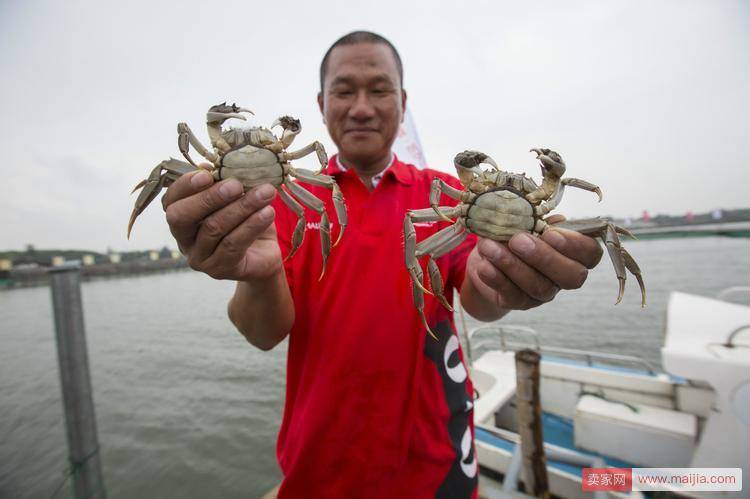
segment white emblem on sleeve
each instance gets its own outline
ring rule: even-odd
[[[447,375],[449,376],[451,380],[457,383],[462,383],[467,377],[467,373],[463,364],[459,359],[457,364],[451,368],[448,364],[449,359],[452,354],[458,350],[459,344],[457,337],[453,334],[446,344],[444,355],[444,363]]]
[[[470,429],[468,426],[461,440],[461,447],[462,457],[460,463],[461,468],[463,472],[467,477],[472,478],[476,475],[477,467],[476,454],[471,454],[471,460],[467,463],[466,461],[470,456],[472,448],[472,441]]]

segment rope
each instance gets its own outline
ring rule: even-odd
[[[62,480],[56,488],[50,498],[50,499],[54,499],[65,484],[69,479],[71,477],[75,475],[86,465],[89,460],[99,453],[100,448],[98,445],[94,450],[79,460],[75,460],[69,455],[68,458],[70,465],[68,470],[64,472],[64,476]]]

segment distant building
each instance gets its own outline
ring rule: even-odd
[[[53,267],[57,267],[61,266],[65,264],[65,257],[61,256],[53,256],[51,260],[51,263]]]
[[[149,260],[154,261],[156,261],[160,259],[160,256],[159,251],[155,251],[151,250],[153,251],[149,251]]]
[[[9,259],[0,259],[0,271],[11,270],[13,266],[13,262]]]
[[[84,266],[88,266],[96,264],[95,263],[95,259],[94,255],[87,254],[82,256],[82,263]]]
[[[171,251],[171,258],[175,260],[180,259],[182,255],[179,251],[173,251],[175,250]]]
[[[116,264],[120,263],[121,261],[121,255],[118,253],[111,253],[108,255],[111,263]]]

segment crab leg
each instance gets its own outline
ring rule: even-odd
[[[426,243],[434,241],[436,243],[441,242],[449,236],[448,227],[447,227],[416,245],[416,232],[412,222],[438,221],[442,218],[434,212],[432,208],[427,208],[418,210],[408,211],[404,219],[403,227],[404,231],[405,251],[406,266],[410,273],[415,284],[424,292],[428,294],[433,294],[423,286],[421,278],[416,280],[416,269],[420,267],[417,258],[417,250],[420,256],[426,253],[423,249]],[[458,216],[460,213],[460,208],[441,207],[440,209],[445,211],[442,215]]]
[[[599,199],[599,202],[602,202],[603,196],[601,189],[596,185],[581,179],[573,178],[565,178],[561,180],[561,185],[567,185],[585,190],[596,193]]]
[[[435,177],[432,182],[430,193],[430,204],[434,211],[439,217],[440,220],[451,222],[453,221],[451,219],[443,215],[438,205],[440,200],[440,194],[443,193],[452,198],[461,201],[462,199],[463,191],[454,188],[446,183],[438,177]]]
[[[280,153],[282,161],[289,161],[299,159],[308,155],[314,152],[316,152],[320,165],[320,169],[315,173],[319,174],[328,164],[328,157],[323,145],[320,142],[316,141],[296,151],[290,152],[284,152]]]
[[[424,294],[421,288],[413,284],[421,281],[423,277],[422,269],[417,265],[412,276],[412,282],[413,300],[422,320],[427,332],[436,340],[439,340],[427,323],[425,314],[424,313]]]
[[[163,188],[168,186],[178,178],[184,174],[195,170],[196,168],[187,163],[172,158],[160,162],[151,172],[147,179],[144,179],[135,186],[131,194],[137,190],[143,188],[137,198],[128,224],[127,233],[128,239],[135,220],[156,197]]]
[[[434,212],[432,208],[428,208],[418,210],[408,211],[404,221],[404,233],[406,265],[413,279],[415,279],[415,273],[412,268],[419,268],[418,257],[428,252],[425,248],[427,244],[439,244],[449,238],[452,225],[434,234],[418,244],[416,244],[416,232],[414,227],[412,221],[422,222],[431,221],[437,221],[442,218]],[[460,215],[461,209],[458,207],[440,207],[442,215],[449,216],[456,216]],[[420,287],[422,291],[428,294],[433,294],[423,286],[421,279],[415,280],[415,284]]]
[[[282,186],[278,186],[277,189],[282,200],[298,217],[298,221],[292,236],[292,246],[290,251],[284,259],[285,262],[292,257],[303,242],[306,223],[303,206],[294,199]]]
[[[303,182],[332,189],[332,199],[340,227],[339,233],[333,247],[338,246],[348,222],[346,207],[343,195],[334,178],[328,175],[318,174],[306,169],[298,169],[290,166],[290,174]]]
[[[443,245],[453,238],[457,234],[461,233],[464,229],[463,225],[457,222],[444,228],[418,244],[417,244],[415,254],[416,258],[429,254],[433,254],[441,249]]]
[[[289,189],[290,193],[296,197],[303,205],[315,211],[321,215],[320,226],[321,245],[323,262],[323,268],[319,280],[324,276],[327,259],[330,253],[331,246],[330,239],[330,223],[322,201],[304,188],[296,183],[291,181],[288,178],[284,180],[284,185]]]
[[[617,299],[615,304],[619,304],[624,294],[626,278],[625,267],[618,235],[613,224],[608,224],[602,235],[604,242],[613,265],[619,282],[619,290]]]
[[[622,255],[624,260],[624,263],[628,271],[635,276],[639,284],[640,289],[642,296],[642,302],[641,306],[644,307],[646,306],[646,295],[645,286],[642,277],[641,272],[639,267],[633,258],[625,248],[621,248]]]
[[[605,244],[619,281],[619,290],[617,304],[621,301],[624,291],[626,276],[626,269],[635,276],[638,281],[642,296],[642,307],[646,302],[646,292],[640,269],[635,261],[626,249],[621,246],[618,234],[634,237],[628,230],[612,223],[605,219],[595,218],[560,222],[549,226],[555,228],[562,228],[572,230],[594,237],[601,237]]]
[[[405,264],[411,276],[413,287],[419,288],[420,294],[424,293],[433,294],[422,285],[422,271],[416,256],[416,232],[412,220],[412,212],[408,212],[403,221],[404,241]],[[430,216],[434,217],[437,215],[431,214]],[[416,288],[414,292],[416,296]]]
[[[601,203],[602,197],[603,197],[600,187],[583,180],[575,178],[564,178],[560,183],[550,197],[550,198],[538,205],[535,209],[537,216],[543,216],[555,209],[562,199],[566,185],[573,187],[580,188],[597,194]]]
[[[423,271],[418,261],[418,257],[428,252],[424,249],[436,246],[446,249],[446,243],[455,236],[458,223],[445,228],[416,245],[416,233],[412,220],[419,221],[437,221],[442,218],[431,208],[417,210],[408,211],[403,221],[404,239],[405,263],[411,278],[414,302],[426,329],[433,338],[437,339],[427,322],[424,313],[424,293],[433,294],[421,284],[424,277]],[[431,259],[427,262],[430,274],[431,286],[437,299],[450,310],[452,309],[445,298],[443,292],[442,280],[436,264]],[[442,216],[458,216],[462,213],[460,207],[440,207]],[[450,251],[451,247],[443,252]]]
[[[219,160],[219,156],[214,152],[209,150],[201,144],[201,143],[195,136],[189,127],[186,123],[179,123],[177,127],[178,135],[178,147],[183,155],[191,165],[198,167],[189,154],[189,146],[192,145],[198,152],[202,156],[207,159],[212,163],[216,164]]]
[[[468,231],[461,231],[463,232],[453,233],[450,238],[437,247],[431,254],[428,254],[428,270],[430,278],[430,282],[432,290],[435,296],[446,309],[453,312],[453,308],[447,301],[444,295],[443,282],[439,269],[434,259],[438,258],[454,249],[464,241],[468,235]]]

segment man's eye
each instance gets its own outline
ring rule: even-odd
[[[352,95],[353,92],[350,90],[346,89],[343,89],[339,90],[334,90],[334,92],[333,93],[338,96],[348,96]]]

